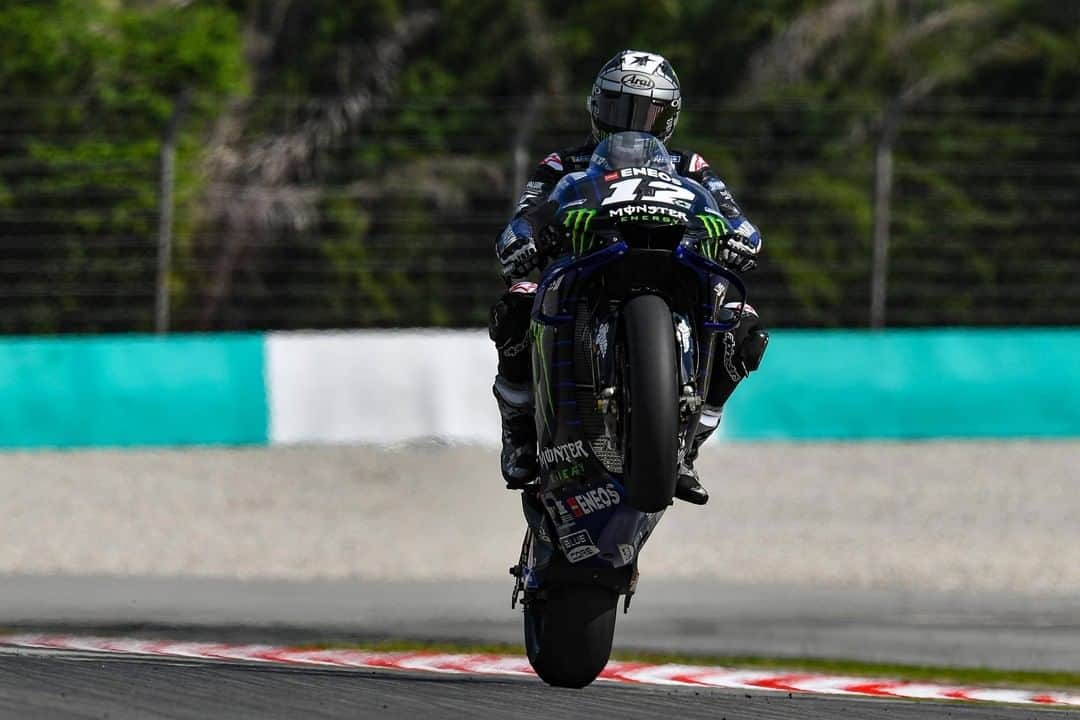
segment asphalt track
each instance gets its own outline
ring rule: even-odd
[[[442,675],[394,671],[350,670],[92,655],[46,651],[0,651],[0,718],[107,718],[114,720],[153,718],[351,718],[386,717],[493,718],[517,717],[600,718],[745,718],[778,719],[855,718],[903,720],[934,718],[1005,720],[1078,717],[1076,712],[1022,707],[855,699],[780,693],[697,689],[629,687],[598,682],[582,691],[555,690],[532,678]]]
[[[1038,670],[1080,671],[1080,597],[1039,598],[1002,594],[955,594],[809,588],[652,579],[644,575],[630,614],[618,617],[616,647],[731,656],[743,655],[838,658],[880,662]],[[520,644],[522,616],[509,608],[510,577],[503,581],[247,581],[201,578],[0,576],[0,629],[90,631],[108,634],[183,630],[185,638],[227,642],[304,643],[321,640],[365,640],[391,638]]]

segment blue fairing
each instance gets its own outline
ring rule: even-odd
[[[738,277],[717,264],[695,233],[715,244],[716,228],[724,228],[713,195],[695,181],[677,176],[668,152],[651,136],[622,138],[616,134],[599,146],[588,170],[564,176],[549,197],[556,208],[551,225],[562,229],[563,239],[541,277],[533,308],[532,351],[543,509],[526,508],[533,539],[522,573],[527,590],[543,585],[543,573],[552,552],[561,552],[574,567],[628,570],[664,512],[645,513],[628,506],[622,481],[620,451],[606,445],[596,431],[600,387],[612,389],[619,383],[611,377],[617,345],[619,298],[607,297],[609,272],[641,254],[641,231],[670,239],[673,228],[682,230],[670,246],[644,252],[665,253],[657,261],[671,265],[681,282],[701,284],[694,296],[714,304],[697,308],[671,306],[680,355],[680,385],[704,389],[708,363],[697,356],[712,347],[707,335],[734,327],[740,313],[721,316],[716,286],[724,282],[745,298],[745,289]],[[688,415],[679,437],[692,437],[697,417]]]
[[[625,505],[625,491],[621,483],[610,475],[608,480],[571,490],[564,488],[544,492],[544,502],[555,525],[557,543],[571,562],[586,567],[621,567],[632,563],[640,546],[655,527],[663,513],[644,513]]]

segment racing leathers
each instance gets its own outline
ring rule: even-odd
[[[560,179],[569,173],[586,170],[596,143],[591,141],[581,146],[548,155],[533,172],[521,195],[511,221],[497,239],[496,250],[510,288],[492,307],[488,331],[498,350],[498,372],[493,389],[502,416],[502,473],[509,488],[521,488],[536,478],[538,470],[536,440],[531,391],[531,358],[528,329],[536,284],[522,280],[541,260],[535,239],[541,228],[533,228],[528,213],[543,204]],[[722,337],[699,427],[692,446],[687,450],[676,491],[677,498],[703,505],[709,496],[699,482],[693,464],[700,446],[719,424],[722,407],[739,382],[760,364],[768,339],[755,310],[746,304],[740,324]],[[733,270],[746,271],[754,267],[762,245],[760,233],[745,217],[726,186],[699,154],[671,151],[678,174],[697,181],[712,193],[731,230],[718,258]]]

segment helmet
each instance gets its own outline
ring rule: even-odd
[[[626,131],[640,131],[650,133],[666,143],[675,129],[681,105],[681,96],[678,78],[669,62],[660,55],[626,49],[607,62],[596,77],[587,105],[591,120],[593,139],[598,142],[611,133]]]

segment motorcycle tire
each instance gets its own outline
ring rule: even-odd
[[[643,512],[657,512],[669,506],[674,495],[678,471],[679,402],[678,375],[674,328],[671,310],[664,299],[654,295],[642,295],[632,299],[623,306],[622,316],[624,328],[623,369],[624,399],[624,480],[629,505]]]
[[[599,585],[583,584],[553,586],[547,589],[546,598],[533,600],[525,607],[524,618],[525,643],[530,664],[541,679],[551,686],[578,689],[589,685],[603,670],[609,660],[617,615],[618,593]]]

